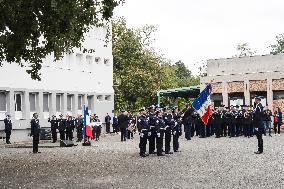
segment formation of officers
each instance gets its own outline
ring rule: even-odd
[[[164,156],[164,151],[166,155],[167,154],[172,154],[171,147],[171,139],[173,142],[173,152],[179,152],[179,138],[182,134],[182,128],[181,130],[182,122],[182,113],[177,107],[171,108],[169,107],[163,110],[154,106],[150,106],[147,113],[144,107],[139,110],[140,114],[137,121],[137,128],[140,135],[140,141],[139,145],[140,151],[140,156],[145,157],[151,154],[155,154],[155,153],[159,156]],[[146,153],[147,141],[149,141],[149,154]]]

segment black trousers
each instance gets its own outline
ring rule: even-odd
[[[68,140],[72,140],[73,138],[73,131],[71,130],[66,130],[66,139]]]
[[[280,127],[281,127],[278,123],[274,123],[274,133],[276,134],[278,130],[278,134],[280,134]]]
[[[262,136],[263,132],[261,128],[258,128],[258,129],[255,134],[256,134],[256,135],[258,142],[258,150],[259,152],[263,152],[263,141]]]
[[[82,132],[82,130],[78,129],[77,132],[77,139],[78,141],[82,141],[83,137]]]
[[[157,134],[156,141],[157,155],[161,155],[163,150],[163,144],[164,130],[160,130]]]
[[[171,136],[172,132],[171,134],[171,128],[167,128],[165,131],[165,153],[171,152],[170,151],[170,146],[171,140]]]
[[[33,153],[37,153],[38,151],[39,138],[39,134],[35,135],[33,135]]]
[[[121,134],[121,141],[126,141],[126,128],[120,128]]]
[[[144,155],[146,152],[147,139],[148,131],[144,130],[146,131],[141,131],[140,136],[140,141],[139,145],[140,151],[140,155]]]
[[[156,133],[155,128],[152,128],[150,131],[151,135],[149,137],[148,135],[149,145],[149,154],[150,154],[154,153],[156,146],[155,147]]]
[[[226,137],[227,135],[227,124],[223,123],[222,126],[221,131],[221,135]]]
[[[187,140],[191,140],[192,130],[191,132],[192,128],[192,123],[188,123],[184,125],[185,137]]]
[[[110,123],[106,123],[106,133],[110,133]]]
[[[65,131],[63,130],[59,130],[60,136],[60,140],[65,140]]]
[[[56,142],[57,140],[57,134],[56,129],[52,129],[51,132],[52,132],[52,136],[53,142]]]
[[[11,142],[10,141],[11,131],[6,131],[6,142],[7,144]]]
[[[173,134],[173,148],[174,152],[177,152],[179,148],[179,140],[178,142],[179,138],[179,133],[175,132],[177,133]]]
[[[98,140],[99,140],[99,138],[101,134],[101,127],[96,127],[95,132],[95,139]]]
[[[221,126],[218,122],[216,125],[215,123],[215,134],[217,138],[219,138],[221,134]]]

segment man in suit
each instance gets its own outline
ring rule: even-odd
[[[6,139],[6,143],[8,144],[12,144],[10,143],[10,139],[12,128],[12,123],[10,118],[10,114],[9,116],[8,114],[4,120],[5,127]]]
[[[105,117],[106,129],[106,133],[109,134],[110,132],[110,128],[111,118],[107,112],[107,116]]]
[[[36,113],[33,114],[33,119],[31,121],[31,135],[33,138],[33,153],[42,153],[38,151],[39,138],[40,132],[40,127],[38,118],[38,114]]]
[[[263,153],[263,141],[262,136],[263,132],[262,128],[263,129],[262,125],[263,123],[263,107],[261,103],[261,98],[259,97],[255,97],[255,102],[253,112],[253,128],[254,126],[256,136],[258,140],[258,151],[254,153],[256,154],[260,154]]]
[[[126,129],[128,126],[129,121],[128,112],[124,110],[120,111],[122,112],[121,115],[118,116],[118,123],[120,128],[121,134],[121,141],[126,141]]]
[[[53,142],[51,143],[55,143],[57,140],[57,131],[56,131],[58,128],[58,120],[57,120],[55,115],[53,115],[51,119],[49,118],[48,117],[48,122],[50,122],[51,126],[52,138]]]

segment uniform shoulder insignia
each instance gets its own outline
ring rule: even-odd
[[[138,122],[141,122],[141,119],[139,119]]]

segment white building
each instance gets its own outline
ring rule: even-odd
[[[112,45],[110,41],[106,47],[105,37],[107,30],[104,26],[100,28],[96,28],[87,33],[85,38],[84,47],[88,49],[95,49],[95,53],[82,53],[79,49],[75,49],[74,53],[66,54],[62,60],[54,62],[53,55],[48,56],[43,62],[43,66],[41,72],[41,81],[36,81],[32,80],[25,70],[16,64],[3,63],[3,67],[0,67],[0,135],[3,135],[4,124],[3,120],[6,114],[11,115],[13,126],[11,141],[26,141],[30,132],[30,120],[34,112],[38,112],[41,127],[51,127],[47,119],[53,115],[71,115],[77,117],[78,113],[82,115],[82,108],[84,104],[88,105],[91,114],[96,113],[103,122],[106,113],[112,114],[114,107],[113,69]]]

